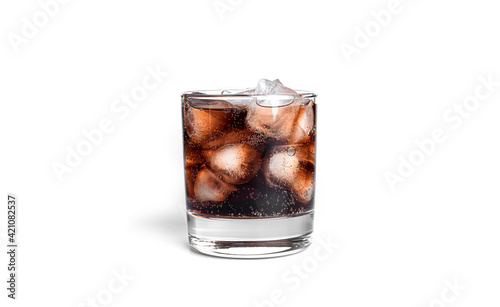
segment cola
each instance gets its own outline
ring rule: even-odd
[[[311,212],[314,206],[316,126],[316,113],[315,96],[285,88],[278,80],[272,81],[266,80],[259,83],[258,88],[241,91],[190,92],[183,94],[183,128],[187,208],[189,212],[198,216],[226,218],[259,218],[293,216]]]

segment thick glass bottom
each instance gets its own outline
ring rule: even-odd
[[[310,245],[313,228],[313,212],[289,217],[267,218],[218,218],[201,216],[188,212],[187,216],[188,222],[189,243],[196,250],[202,253],[220,257],[239,258],[268,258],[293,254],[302,251]]]

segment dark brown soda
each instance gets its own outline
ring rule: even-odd
[[[247,116],[248,108],[210,108],[196,107],[196,109],[207,113],[209,117],[218,118],[223,117],[228,119],[223,128],[207,135],[202,141],[190,138],[186,123],[188,119],[186,115],[189,108],[194,108],[184,98],[183,109],[183,128],[187,206],[188,210],[194,214],[211,217],[246,218],[258,218],[290,216],[310,212],[314,206],[314,195],[308,203],[302,203],[297,200],[290,189],[271,187],[266,182],[262,167],[251,180],[245,183],[234,185],[236,190],[232,191],[223,201],[198,201],[193,190],[200,169],[209,169],[223,181],[223,177],[212,171],[203,154],[212,149],[210,144],[213,144],[215,149],[236,142],[244,142],[250,145],[261,153],[260,159],[264,159],[269,150],[277,146],[287,145],[286,141],[275,139],[271,137],[267,137],[262,134],[253,132],[246,126],[245,120]],[[316,133],[315,127],[310,133],[310,139],[306,144],[314,152]],[[230,132],[242,133],[245,137],[236,140],[227,138]],[[314,176],[314,161],[306,166]],[[313,102],[314,118],[316,118],[316,105]]]

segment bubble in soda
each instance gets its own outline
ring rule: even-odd
[[[247,144],[241,144],[237,143],[227,145],[215,150],[209,150],[204,152],[208,166],[212,169],[226,182],[233,184],[242,184],[251,180],[257,173],[260,167],[261,161],[261,152]]]

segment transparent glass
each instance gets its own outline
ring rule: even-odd
[[[185,176],[189,242],[193,248],[203,253],[217,256],[241,258],[258,258],[278,256],[299,252],[310,245],[313,227],[315,172],[316,122],[316,94],[299,90],[298,94],[272,95],[254,95],[246,92],[226,91],[196,91],[183,93],[182,97]]]

